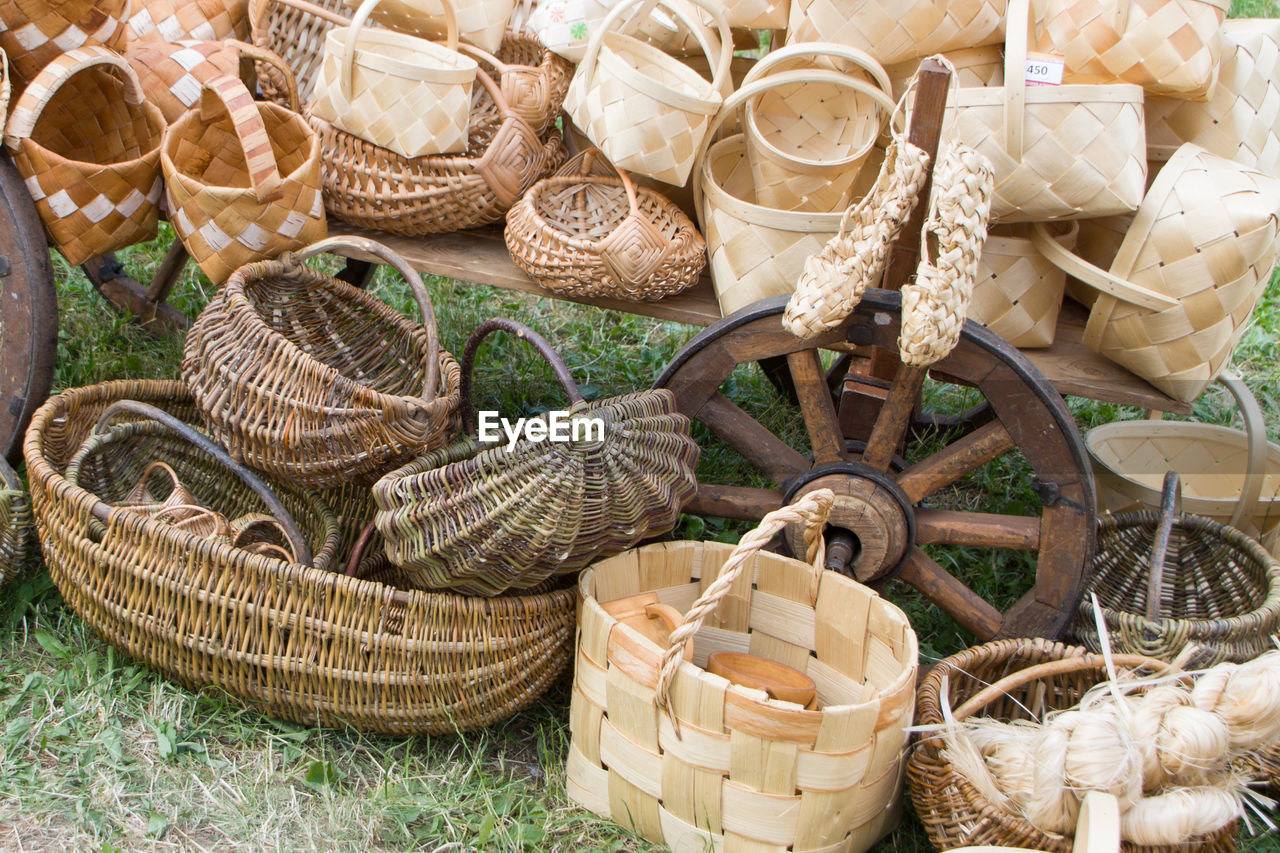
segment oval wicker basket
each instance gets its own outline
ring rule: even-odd
[[[350,481],[370,483],[385,471],[452,439],[459,429],[460,371],[453,357],[439,347],[435,316],[420,277],[403,259],[370,239],[328,238],[293,256],[248,265],[238,270],[201,313],[187,334],[182,372],[212,433],[241,462],[287,481],[317,487],[335,487]],[[423,315],[423,326],[414,323],[367,292],[307,267],[301,260],[332,249],[353,250],[392,265],[405,277]]]
[[[986,703],[974,714],[1002,720],[1037,718],[1045,712],[1073,707],[1089,689],[1107,678],[1105,659],[1084,649],[1038,638],[999,640],[968,649],[943,660],[933,667],[917,689],[916,726],[941,726],[946,722],[942,705],[955,709],[1004,677],[1040,663],[1080,658],[1080,667],[1030,680]],[[915,810],[934,846],[941,851],[966,845],[1001,845],[1064,853],[1072,851],[1072,838],[1044,833],[1028,823],[992,806],[942,754],[948,747],[944,733],[919,738],[907,763],[907,777]],[[1235,851],[1239,822],[1233,821],[1221,830],[1182,846],[1142,846],[1124,842],[1121,849],[1135,853],[1178,853],[1193,849],[1213,853]],[[943,696],[944,682],[949,691]]]
[[[528,123],[539,136],[545,134],[559,115],[573,74],[573,64],[548,49],[532,34],[507,32],[495,54],[491,54],[467,44],[460,44],[458,49],[476,60],[482,70],[497,82],[503,96],[514,112]]]
[[[325,40],[328,32],[335,27],[350,25],[350,14],[341,0],[318,0],[314,3],[304,0],[249,0],[249,17],[253,43],[280,56],[291,69],[303,104],[311,103],[319,79]],[[289,106],[288,91],[284,77],[274,68],[260,64],[258,68],[259,83],[265,96],[283,106]]]
[[[0,585],[20,567],[24,557],[25,549],[31,526],[30,498],[13,469],[6,460],[0,457]]]
[[[540,591],[517,597],[484,600],[400,590],[379,580],[361,580],[216,544],[193,544],[191,535],[131,513],[115,513],[105,525],[94,517],[95,507],[110,509],[96,495],[66,480],[64,469],[108,405],[125,397],[148,402],[188,421],[199,416],[193,400],[180,383],[169,381],[119,381],[66,391],[47,402],[34,416],[24,447],[44,554],[52,576],[67,602],[107,641],[194,690],[213,686],[268,714],[306,724],[345,725],[388,734],[447,733],[489,725],[530,704],[569,663],[574,619],[573,590]],[[350,487],[325,497],[280,488],[279,496],[321,542],[317,565],[331,565],[372,513],[367,490]],[[238,493],[222,468],[206,469],[180,445],[171,445],[187,484],[203,499],[222,506]],[[123,487],[109,471],[144,467],[146,453],[121,453],[80,465],[80,480],[112,496]],[[395,582],[395,573],[373,565],[367,574]]]

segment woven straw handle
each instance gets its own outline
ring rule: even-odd
[[[569,399],[572,406],[583,403],[584,399],[561,356],[546,339],[524,324],[505,318],[493,318],[477,326],[466,342],[460,364],[462,377],[460,390],[462,419],[464,424],[470,424],[473,406],[472,391],[474,361],[482,340],[488,335],[496,331],[506,331],[529,343],[550,364],[559,383]]]
[[[203,85],[200,104],[200,120],[208,124],[221,110],[228,114],[245,159],[254,196],[260,204],[278,199],[283,194],[283,181],[277,167],[274,151],[257,103],[242,81],[230,75],[219,75]]]
[[[301,103],[295,75],[292,70],[279,55],[274,52],[251,43],[230,39],[225,42],[234,48],[240,58],[248,60],[262,62],[272,66],[282,74],[285,82],[289,106],[294,112],[301,112]]]
[[[626,171],[619,168],[606,158],[598,147],[590,147],[579,153],[564,163],[556,173],[559,177],[599,175],[619,177],[628,199],[630,216],[639,216],[638,199],[634,185]],[[652,230],[661,240],[661,235],[656,228]],[[640,222],[651,224],[647,218],[641,218]]]
[[[6,126],[6,143],[11,150],[18,150],[18,140],[30,137],[42,112],[63,84],[82,71],[99,65],[108,67],[118,72],[124,83],[124,101],[131,106],[143,104],[144,96],[139,79],[127,60],[113,51],[101,46],[90,44],[60,55],[43,68],[23,91],[14,108]]]
[[[312,564],[313,556],[305,537],[291,514],[271,489],[259,476],[233,460],[227,452],[205,436],[171,414],[151,405],[131,400],[120,400],[108,407],[95,426],[94,434],[101,433],[109,422],[118,415],[126,413],[135,414],[160,423],[210,456],[233,473],[260,498],[283,529],[300,563],[308,566]]]
[[[341,27],[350,25],[351,19],[343,15],[305,0],[250,0],[250,14],[253,21],[261,21],[264,29],[268,26],[266,20],[272,8],[278,6],[299,11],[307,15],[313,16],[334,26]]]
[[[1031,241],[1035,248],[1048,260],[1060,269],[1083,283],[1117,299],[1155,311],[1177,307],[1178,301],[1170,297],[1136,285],[1121,277],[1098,267],[1078,257],[1054,239],[1043,223],[1034,223],[1031,228]]]
[[[345,37],[345,49],[341,67],[341,83],[343,95],[350,101],[352,94],[352,83],[358,40],[366,22],[381,0],[363,0],[350,24]],[[440,0],[446,25],[446,47],[451,50],[457,50],[459,33],[453,7],[449,0]]]
[[[693,604],[678,627],[671,632],[668,647],[665,651],[656,689],[656,700],[659,708],[665,709],[669,716],[673,716],[669,694],[672,681],[682,661],[685,643],[701,629],[705,620],[728,594],[750,559],[766,546],[775,535],[792,523],[803,523],[807,550],[806,559],[814,568],[815,587],[823,573],[823,530],[834,501],[834,493],[829,489],[819,489],[807,494],[799,501],[769,513],[762,519],[758,527],[744,535],[722,567],[716,579]]]
[[[408,284],[421,313],[423,327],[427,335],[428,355],[423,386],[420,399],[425,406],[437,397],[439,350],[439,331],[433,304],[418,272],[401,256],[383,244],[367,238],[356,236],[325,238],[299,251],[295,256],[302,260],[326,253],[342,254],[340,250],[352,251],[375,258],[396,269]]]

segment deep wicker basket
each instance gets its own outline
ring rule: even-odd
[[[20,566],[23,559],[31,525],[30,500],[17,475],[7,461],[0,457],[0,585]]]
[[[573,590],[537,591],[523,596],[481,600],[397,589],[395,573],[375,558],[367,562],[365,581],[329,571],[372,513],[367,490],[349,486],[322,496],[276,486],[278,496],[300,523],[317,553],[314,568],[201,541],[168,525],[128,512],[115,512],[102,500],[119,498],[160,450],[200,501],[233,513],[254,503],[222,467],[146,424],[115,426],[84,455],[73,483],[64,473],[108,405],[125,398],[152,404],[187,422],[199,416],[193,399],[179,381],[117,381],[67,391],[51,399],[36,413],[24,445],[39,533],[52,578],[69,604],[108,642],[193,689],[215,686],[266,713],[305,724],[351,725],[364,730],[396,734],[453,732],[489,725],[524,707],[545,690],[570,661],[574,620]]]

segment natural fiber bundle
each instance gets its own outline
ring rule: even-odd
[[[130,9],[130,0],[0,0],[0,47],[9,59],[14,91],[19,94],[47,66],[62,54],[77,49],[98,45],[120,52],[124,50],[127,36],[125,21]],[[102,108],[99,101],[93,107]]]
[[[351,224],[397,234],[416,235],[461,230],[499,221],[534,183],[557,167],[563,154],[561,133],[553,127],[544,141],[510,108],[493,82],[480,71],[466,153],[407,159],[338,129],[313,114],[307,118],[319,137],[323,159],[324,205],[331,214]]]
[[[569,399],[570,441],[520,441],[511,446],[483,446],[470,438],[420,458],[381,478],[372,489],[379,509],[375,522],[386,543],[387,556],[415,586],[451,589],[468,594],[487,595],[534,586],[555,573],[577,571],[595,559],[616,554],[642,540],[669,531],[678,519],[680,508],[694,493],[698,447],[689,436],[689,420],[675,410],[674,399],[666,390],[652,390],[586,403],[559,357],[545,340],[524,325],[496,318],[480,325],[468,340],[461,363],[468,405],[473,361],[483,337],[496,330],[508,331],[531,343],[551,363]],[[592,421],[599,423],[599,433],[591,430]]]
[[[693,286],[706,263],[705,242],[692,222],[672,203],[651,190],[634,187],[628,175],[604,161],[598,149],[591,148],[574,157],[553,176],[537,182],[508,213],[504,236],[514,262],[544,288],[573,295],[610,297],[628,300],[656,300]]]
[[[0,458],[0,584],[20,566],[25,555],[25,549],[31,526],[30,500],[16,474],[5,459]]]
[[[158,109],[145,101],[138,79],[125,60],[105,47],[90,45],[58,56],[38,74],[18,99],[7,123],[5,142],[34,202],[52,243],[73,266],[98,255],[155,237],[161,189],[160,150],[165,120]]]
[[[792,0],[787,37],[787,44],[810,41],[837,42],[866,51],[884,64],[925,57],[936,53],[997,43],[1002,39],[1007,0],[975,0],[963,3],[941,3],[934,0],[908,0],[904,3],[888,0]]]
[[[314,3],[304,0],[249,0],[249,14],[252,39],[255,44],[280,56],[291,67],[302,104],[309,104],[313,99],[319,76],[327,33],[335,27],[350,25],[350,16],[341,0],[318,0]],[[259,82],[263,92],[268,98],[283,106],[290,106],[286,82],[279,71],[269,66],[259,66]]]
[[[1045,0],[1036,10],[1036,50],[1064,57],[1064,82],[1088,84],[1132,83],[1143,87],[1149,94],[1171,96],[1189,100],[1203,100],[1211,93],[1217,79],[1221,45],[1219,29],[1227,15],[1230,0]]]
[[[176,42],[131,42],[125,54],[150,101],[159,107],[167,122],[174,123],[183,113],[197,105],[204,85],[219,76],[241,76],[243,61],[256,61],[275,68],[288,85],[292,85],[291,71],[277,55],[254,45],[238,41],[200,41],[187,40]]]
[[[214,41],[227,39],[248,40],[250,32],[246,0],[135,0],[128,22],[129,27],[128,36],[130,43],[161,43],[187,40]]]
[[[1042,256],[1030,238],[1030,228],[1026,225],[995,226],[990,230],[979,259],[978,274],[969,308],[969,317],[1020,348],[1047,347],[1053,344],[1066,281],[1065,273]],[[1052,238],[1068,251],[1074,250],[1079,229],[1078,221],[1059,223],[1051,229]]]
[[[1144,798],[1122,814],[1121,836],[1137,845],[1151,846],[1181,843],[1180,839],[1193,838],[1215,831],[1219,827],[1233,824],[1240,816],[1241,811],[1238,793],[1218,787],[1176,789],[1161,795]]]
[[[1245,751],[1273,747],[1280,739],[1280,652],[1274,650],[1241,664],[1221,663],[1198,677],[1191,692],[1191,701],[1198,708],[1212,712],[1223,719],[1228,726],[1231,749]]]
[[[320,145],[301,115],[275,104],[255,101],[238,77],[222,76],[203,86],[200,109],[183,114],[166,132],[161,156],[170,221],[187,251],[213,283],[221,283],[241,265],[308,245],[327,233],[321,190]]]
[[[435,315],[419,276],[403,259],[371,240],[352,237],[328,239],[279,260],[254,263],[237,270],[191,326],[184,347],[183,376],[215,437],[238,459],[255,468],[294,483],[332,488],[350,481],[367,484],[391,468],[452,439],[459,429],[459,371],[451,355],[439,347]],[[423,315],[423,326],[410,321],[366,292],[305,266],[303,259],[332,249],[357,251],[393,265],[406,279]]]
[[[91,490],[113,499],[138,473],[158,443],[197,495],[234,514],[262,505],[208,455],[196,455],[164,434],[146,435],[146,423],[126,425],[134,434],[119,435],[81,463],[77,486],[62,473],[108,404],[125,397],[151,402],[187,421],[199,416],[192,399],[179,382],[133,381],[109,383],[63,392],[37,412],[24,445],[45,560],[65,600],[107,642],[193,689],[220,688],[264,713],[308,725],[335,725],[391,734],[443,734],[490,725],[530,704],[569,665],[574,621],[573,590],[541,590],[517,597],[477,599],[396,589],[396,574],[384,561],[370,560],[363,581],[330,571],[372,513],[367,489],[349,488],[319,497],[276,485],[277,494],[315,544],[316,566],[289,563],[217,543],[200,543],[168,526],[124,513],[112,513],[104,524],[95,517],[95,508],[110,509]]]
[[[453,6],[451,0],[382,0],[372,19],[389,29],[435,41],[448,38],[451,26],[456,27],[457,37],[483,50],[491,53],[498,50],[518,0],[464,0]],[[349,9],[359,9],[362,0],[343,0]],[[448,23],[451,18],[456,19],[456,25]]]
[[[559,115],[574,71],[573,65],[549,50],[534,35],[507,32],[495,54],[491,54],[469,45],[460,44],[459,49],[476,60],[480,68],[496,82],[512,110],[529,124],[540,137],[546,133]]]

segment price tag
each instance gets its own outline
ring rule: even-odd
[[[1065,62],[1063,56],[1038,52],[1029,52],[1026,61],[1025,81],[1029,85],[1047,85],[1054,86],[1061,85],[1063,79]]]

